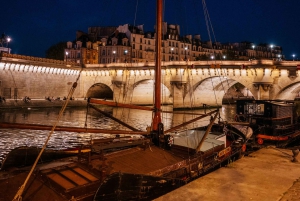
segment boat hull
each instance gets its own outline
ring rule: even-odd
[[[178,179],[174,179],[162,177],[158,177],[146,175],[136,174],[122,173],[121,172],[112,174],[104,180],[98,189],[95,196],[93,200],[95,201],[112,200],[152,200],[169,192],[179,187],[184,185],[186,182],[182,180]]]

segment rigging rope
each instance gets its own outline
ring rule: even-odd
[[[206,26],[209,38],[209,40],[211,44],[211,48],[213,49],[213,45],[211,37],[210,28],[211,28],[213,36],[215,40],[216,43],[216,40],[215,35],[213,30],[211,21],[209,15],[205,0],[202,0],[203,10],[205,18]],[[212,85],[214,93],[216,104],[218,106],[219,106],[217,100],[217,98],[213,82],[212,77],[212,75],[210,78]],[[213,55],[215,58],[215,53],[213,50]],[[210,70],[209,68],[209,72],[210,74]]]

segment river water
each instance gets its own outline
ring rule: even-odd
[[[77,108],[66,108],[58,125],[65,126],[95,128],[106,129],[118,129],[129,130],[110,119],[101,115],[100,113],[90,108],[88,109],[83,107]],[[22,146],[35,146],[42,147],[50,131],[17,129],[0,129],[0,163],[10,150]],[[53,125],[57,119],[61,108],[21,108],[17,109],[0,109],[0,121],[4,122],[21,123],[34,124]],[[92,139],[96,139],[108,137],[113,137],[107,134],[91,133],[59,132],[54,132],[47,145],[47,148],[52,149],[61,149],[75,147],[81,144],[87,144]],[[151,123],[152,113],[148,111],[103,107],[101,109],[124,121],[134,127],[144,131]],[[197,116],[196,114],[202,114],[210,111],[213,109],[208,109],[206,110],[175,111],[181,114],[175,114],[163,113],[162,117],[165,129],[175,126],[191,119]],[[235,113],[235,106],[231,105],[223,105],[220,114],[222,120],[231,121]],[[207,125],[209,118],[204,118],[192,124],[186,128],[197,127]],[[172,106],[164,106],[162,110],[172,111]],[[193,113],[196,115],[187,114],[183,114],[186,113]]]

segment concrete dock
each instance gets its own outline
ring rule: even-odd
[[[156,199],[156,201],[182,200],[189,201],[203,200],[206,201],[275,201],[300,201],[300,162],[295,163],[291,162],[292,158],[292,152],[289,150],[278,149],[270,147],[268,148],[264,148],[228,165],[227,167],[223,167],[209,174],[191,182],[184,186]]]

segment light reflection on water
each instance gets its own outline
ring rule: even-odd
[[[92,109],[87,112],[87,108],[66,108],[66,109],[58,125],[63,126],[82,127],[86,124],[88,128],[116,129],[129,130]],[[0,162],[11,149],[22,146],[35,146],[42,147],[50,131],[36,130],[8,129],[0,129]],[[24,108],[20,109],[0,109],[0,121],[3,122],[22,123],[33,124],[52,125],[56,122],[60,109],[60,108]],[[81,144],[87,144],[92,139],[102,138],[111,136],[107,134],[91,133],[59,132],[54,132],[49,141],[47,147],[53,149],[61,149],[75,147]],[[145,131],[147,126],[151,126],[152,113],[148,111],[110,108],[104,107],[102,109],[138,129]],[[179,114],[167,114],[163,113],[163,122],[166,129],[175,126],[191,119],[194,116]],[[224,106],[220,112],[222,118],[228,121],[232,120],[235,110],[234,106],[228,106]],[[197,127],[207,125],[209,118],[205,118],[196,122],[189,127]],[[204,113],[204,110],[189,110],[188,112]],[[163,110],[171,111],[173,109],[169,106],[164,106]]]

